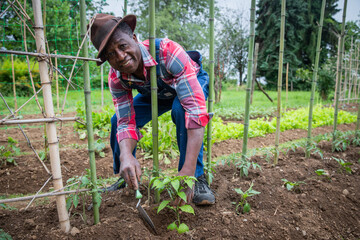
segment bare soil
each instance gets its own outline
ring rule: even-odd
[[[159,234],[155,236],[144,225],[135,208],[136,203],[133,191],[126,189],[114,192],[103,194],[100,210],[101,224],[92,225],[92,211],[82,212],[82,202],[77,209],[71,211],[71,224],[74,228],[72,234],[65,234],[60,231],[54,198],[37,200],[28,210],[24,210],[27,202],[11,204],[18,210],[0,210],[0,228],[11,235],[14,239],[360,239],[360,233],[360,162],[360,147],[351,146],[344,152],[332,152],[330,143],[323,141],[319,146],[324,152],[324,160],[317,155],[305,160],[302,149],[280,156],[279,163],[275,168],[258,155],[251,159],[259,164],[263,170],[251,170],[248,177],[240,178],[234,166],[217,166],[212,188],[216,194],[216,204],[208,207],[194,207],[196,216],[185,213],[182,214],[182,221],[190,227],[190,232],[182,235],[166,230],[167,225],[175,220],[174,213],[165,210],[156,215],[155,203],[144,207],[154,222]],[[0,129],[0,143],[4,145],[8,136],[20,141],[18,145],[22,151],[27,154],[16,157],[17,166],[0,166],[0,196],[7,196],[11,194],[33,194],[39,190],[49,176],[30,150],[20,131],[16,128]],[[89,166],[86,141],[79,139],[71,124],[64,124],[59,134],[61,163],[64,182],[70,177],[83,174]],[[236,215],[234,202],[239,201],[240,197],[233,188],[248,189],[252,181],[254,184],[253,189],[262,193],[248,199],[253,209],[247,214]],[[233,153],[241,152],[242,140],[233,139],[214,144],[212,151],[214,158]],[[113,176],[111,150],[107,145],[105,158],[96,157],[97,171],[98,176],[105,178]],[[37,151],[43,149],[43,127],[34,125],[24,129]],[[273,145],[275,136],[271,134],[265,137],[251,138],[248,143],[250,148],[255,148]],[[281,133],[280,141],[285,142],[306,137],[306,130],[292,130]],[[332,157],[340,158],[347,162],[352,162],[352,174],[346,173]],[[292,182],[304,181],[296,191],[288,191],[282,183],[284,178]],[[321,127],[313,130],[314,135],[333,131],[331,127]],[[354,130],[356,124],[345,124],[338,127],[340,131]],[[316,169],[323,169],[330,173],[328,177],[315,175]],[[145,160],[140,156],[141,165],[150,167],[152,163],[151,159]],[[161,164],[162,169],[176,167],[178,161],[174,160],[170,165]],[[42,192],[47,192],[52,187],[50,183]],[[143,185],[141,191],[145,194],[146,190]],[[89,197],[86,202],[86,208],[90,202]],[[45,162],[49,169],[51,164]]]

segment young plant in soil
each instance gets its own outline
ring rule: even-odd
[[[315,169],[315,174],[316,172],[317,176],[321,177],[322,176],[329,180],[331,179],[329,176],[329,174],[326,170],[322,169],[317,169],[316,171]]]
[[[184,223],[181,222],[180,217],[181,212],[191,213],[195,215],[194,210],[189,204],[181,205],[181,201],[177,201],[177,204],[173,205],[170,203],[175,203],[175,200],[179,200],[181,199],[186,203],[187,199],[186,195],[184,191],[188,187],[192,189],[196,178],[192,176],[164,176],[162,177],[156,177],[151,180],[151,184],[152,188],[157,189],[160,193],[166,190],[168,194],[169,199],[162,201],[158,207],[157,212],[158,214],[162,210],[166,208],[170,209],[174,212],[176,216],[176,220],[170,224],[167,228],[169,230],[177,230],[179,234],[189,231],[189,227]]]
[[[72,207],[77,208],[81,197],[82,203],[82,207],[83,207],[81,216],[85,224],[87,223],[86,212],[86,197],[91,195],[92,191],[88,192],[84,192],[76,193],[78,192],[68,195],[68,196],[66,200],[66,206],[69,211],[69,215],[70,214]],[[93,187],[92,183],[90,180],[90,170],[86,169],[87,173],[86,175],[80,176],[76,176],[68,179],[67,182],[68,187],[65,189],[68,190],[81,189],[88,188],[92,189]],[[96,195],[99,197],[98,201],[100,204],[101,200],[101,196],[100,194]],[[99,179],[99,182],[103,182],[102,179]]]
[[[18,165],[17,164],[14,157],[19,155],[20,154],[20,150],[16,145],[18,142],[12,138],[10,137],[8,137],[7,143],[9,143],[5,146],[0,146],[0,166],[6,166],[7,164],[16,165]]]
[[[352,171],[351,167],[348,167],[352,165],[352,163],[348,162],[346,162],[342,159],[337,159],[339,158],[332,157],[332,159],[333,159],[337,162],[338,162],[340,166],[340,170],[341,172],[345,170],[347,173],[351,174],[352,172]]]
[[[247,198],[261,193],[252,189],[253,185],[253,182],[252,182],[249,188],[244,192],[240,189],[242,188],[236,188],[234,189],[241,197],[240,201],[238,203],[234,202],[232,203],[235,204],[236,204],[236,212],[237,214],[250,212],[251,208],[250,204],[248,203]],[[239,208],[241,208],[241,212],[240,213]]]
[[[305,184],[306,183],[302,181],[292,182],[286,179],[282,179],[282,180],[284,183],[284,185],[288,191],[293,191],[297,193],[300,193],[301,192],[300,187],[301,184]]]

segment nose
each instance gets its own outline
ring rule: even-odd
[[[126,54],[125,52],[119,49],[116,49],[116,53],[117,59],[120,63],[121,62],[125,60]]]

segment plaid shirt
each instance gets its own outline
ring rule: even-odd
[[[207,112],[206,103],[202,88],[197,79],[197,74],[200,70],[200,66],[192,60],[180,45],[175,42],[168,39],[163,39],[160,44],[159,52],[160,78],[168,85],[175,89],[181,104],[185,110],[185,125],[187,129],[193,129],[206,126],[209,120],[209,115]],[[136,125],[131,84],[144,85],[150,81],[150,67],[157,65],[156,61],[152,57],[149,52],[149,41],[147,40],[138,44],[140,48],[144,65],[144,76],[146,76],[145,82],[130,74],[120,72],[112,68],[110,70],[108,80],[109,88],[113,98],[113,102],[116,110],[117,122],[117,139],[119,143],[122,139],[131,138],[139,141],[142,136]],[[130,81],[130,89],[120,78],[120,74],[123,80]]]

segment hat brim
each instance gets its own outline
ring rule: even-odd
[[[110,38],[119,24],[123,22],[127,23],[130,27],[133,33],[136,27],[136,16],[131,14],[128,15],[127,15],[118,22],[116,24],[107,35],[102,42],[99,48],[97,58],[99,58],[103,61],[101,62],[97,62],[97,66],[99,66],[105,62],[106,60],[101,57],[103,54],[105,48]]]

